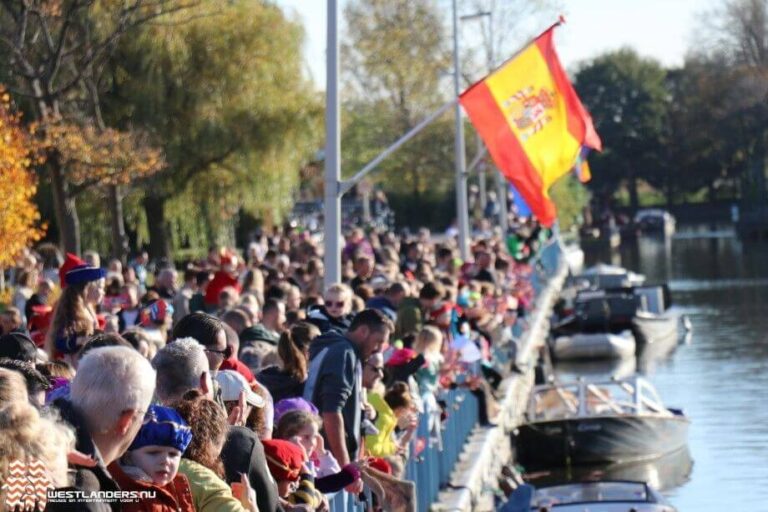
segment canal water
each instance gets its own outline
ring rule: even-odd
[[[692,333],[671,355],[642,363],[638,370],[653,381],[666,405],[683,408],[691,420],[688,455],[683,453],[641,471],[647,478],[660,487],[680,512],[768,511],[768,244],[753,242],[742,242],[726,229],[715,232],[704,226],[682,227],[671,241],[642,237],[635,243],[622,244],[618,251],[586,254],[587,265],[600,261],[617,264],[646,275],[649,283],[669,282],[676,308],[692,322]]]

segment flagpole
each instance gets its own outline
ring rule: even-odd
[[[467,197],[467,176],[465,170],[466,162],[464,134],[461,106],[457,100],[455,107],[455,162],[456,184],[456,211],[458,227],[458,242],[461,259],[465,261],[469,261],[469,227]],[[458,15],[457,0],[452,0],[453,12],[453,36],[454,92],[457,99],[461,93],[460,86],[460,65],[458,39]]]
[[[324,282],[326,287],[341,280],[341,201],[340,180],[341,176],[340,163],[340,116],[338,79],[339,71],[338,7],[337,0],[327,0],[326,110],[325,129],[326,127],[325,163],[324,248],[325,246],[324,262],[325,269]]]

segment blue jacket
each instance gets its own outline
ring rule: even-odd
[[[361,356],[356,346],[350,340],[338,333],[331,331],[315,339],[310,345],[310,361],[307,381],[305,382],[304,397],[316,405],[321,414],[327,412],[341,412],[344,423],[347,447],[351,460],[355,460],[360,445],[361,400],[360,396],[362,385],[362,365]]]

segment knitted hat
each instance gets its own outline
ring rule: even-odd
[[[66,275],[68,271],[76,267],[81,266],[87,265],[86,262],[75,255],[71,253],[66,253],[66,258],[64,262],[59,269],[60,285],[62,289],[67,286]]]
[[[144,418],[144,422],[128,451],[135,450],[147,446],[161,446],[172,447],[183,453],[192,440],[192,433],[190,428],[181,416],[174,409],[151,404]]]
[[[301,447],[289,441],[276,439],[262,441],[268,466],[273,477],[278,481],[283,480],[298,481],[300,477],[301,472],[304,461],[304,453]]]
[[[274,423],[277,424],[283,415],[293,410],[301,410],[309,412],[315,415],[319,414],[318,410],[315,405],[300,397],[293,398],[281,399],[274,407]]]

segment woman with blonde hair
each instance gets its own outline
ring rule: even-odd
[[[308,308],[307,315],[307,320],[311,323],[318,327],[322,334],[332,331],[342,334],[346,333],[352,321],[352,305],[353,293],[350,287],[342,283],[335,283],[328,287],[323,295],[324,301],[324,305],[316,305]]]
[[[50,486],[56,488],[69,486],[67,467],[67,455],[74,449],[75,437],[71,429],[56,419],[41,413],[28,402],[26,387],[23,377],[15,371],[0,368],[0,503],[7,503],[5,484],[11,485],[10,465],[16,461],[21,461],[28,467],[32,464],[38,464],[45,468]]]

